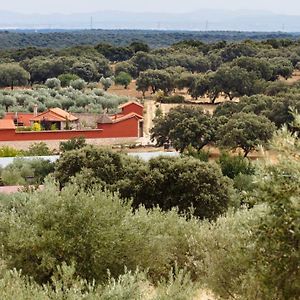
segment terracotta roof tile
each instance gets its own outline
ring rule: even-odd
[[[134,104],[143,108],[144,106],[141,104],[135,101],[132,101],[125,103],[119,106],[120,110],[121,109],[128,106],[132,104]]]
[[[16,127],[12,119],[0,119],[0,130],[11,129],[16,129]]]

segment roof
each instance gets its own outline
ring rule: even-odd
[[[78,119],[78,118],[63,110],[59,108],[52,108],[47,111],[40,114],[35,117],[32,118],[31,121],[40,121],[44,119],[48,121],[55,121],[53,122],[60,121],[66,121],[67,119],[72,122],[73,121],[77,121]]]
[[[9,120],[15,120],[17,116],[17,123],[19,124],[23,124],[23,126],[31,126],[30,121],[33,117],[33,115],[32,113],[28,113],[16,112],[18,113],[13,112],[9,112],[5,114],[4,119]]]
[[[129,113],[131,114],[123,115],[116,115],[110,116],[106,115],[102,115],[97,122],[99,124],[112,124],[117,123],[133,118],[140,119],[140,120],[144,118],[138,114],[134,113]]]
[[[11,129],[16,129],[16,127],[13,120],[11,119],[0,119],[0,130]]]
[[[128,102],[121,105],[118,107],[121,109],[128,106],[133,104],[141,107],[143,108],[145,107],[141,104],[135,101],[130,101],[132,102]]]
[[[100,116],[97,122],[97,123],[104,124],[109,124],[113,123],[112,119],[106,114],[104,114]]]
[[[115,123],[116,123],[124,121],[128,119],[135,118],[139,119],[143,119],[143,117],[135,113],[131,113],[126,115],[118,117],[117,118],[112,120],[114,124]]]

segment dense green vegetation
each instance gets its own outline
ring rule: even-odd
[[[9,91],[5,90],[0,91],[0,107],[2,111],[23,112],[33,112],[35,104],[38,106],[38,111],[42,112],[49,108],[58,107],[71,112],[80,112],[101,113],[105,110],[111,113],[113,113],[117,111],[119,105],[128,101],[127,97],[118,96],[106,93],[102,89],[98,88],[84,89],[85,90],[75,89],[73,86],[65,88],[51,89],[42,87],[31,90],[21,90]],[[51,82],[47,81],[49,85]]]
[[[205,42],[212,42],[225,40],[230,41],[238,41],[246,39],[260,40],[276,38],[297,38],[298,34],[249,32],[227,32],[223,31],[215,32],[167,31],[143,30],[97,30],[63,31],[57,32],[46,30],[38,33],[28,30],[22,31],[4,31],[0,32],[1,48],[20,48],[32,46],[50,48],[63,48],[78,45],[87,45],[99,43],[107,43],[119,46],[125,46],[136,41],[142,41],[156,48],[168,46],[174,43],[184,40],[201,40]]]
[[[234,176],[242,173],[252,175],[253,189],[240,191],[236,190],[230,193],[229,210],[224,214],[210,221],[192,217],[195,207],[186,215],[180,215],[176,209],[163,211],[159,208],[132,207],[134,201],[121,198],[122,184],[119,194],[110,192],[121,172],[127,172],[128,176],[123,181],[130,180],[129,173],[136,172],[136,168],[141,168],[148,172],[145,163],[103,150],[89,148],[67,151],[62,157],[55,172],[60,172],[64,162],[72,163],[75,177],[61,189],[51,178],[47,179],[44,190],[0,197],[0,239],[1,243],[0,294],[2,298],[14,296],[15,299],[84,299],[88,297],[102,299],[146,299],[191,299],[200,288],[208,289],[221,299],[286,299],[297,300],[299,295],[299,237],[300,232],[299,181],[299,140],[285,128],[276,133],[272,144],[280,155],[277,163],[259,162],[253,171],[244,163],[222,158],[222,170]],[[156,165],[156,170],[147,181],[149,188],[152,180],[162,180],[157,170],[171,171],[168,177],[172,182],[166,193],[166,185],[156,185],[156,200],[166,201],[174,187],[175,193],[168,199],[180,202],[175,196],[200,196],[200,191],[190,190],[192,185],[197,185],[213,175],[223,178],[213,163],[200,163],[199,168],[187,167],[188,164],[198,164],[196,159],[179,158],[175,161],[161,158],[150,162],[149,167]],[[253,207],[246,208],[238,205],[239,196],[253,200]],[[176,190],[185,179],[186,190]],[[214,207],[213,203],[206,202],[205,211]],[[183,168],[178,178],[174,173],[174,169]],[[185,173],[184,168],[195,171],[194,175]],[[76,171],[77,160],[84,162]],[[22,274],[8,271],[13,269],[22,270]],[[211,190],[206,196],[214,195]]]
[[[187,97],[196,99],[206,96],[216,108],[212,114],[195,105],[180,105],[165,115],[157,108],[152,137],[160,146],[171,143],[183,156],[176,158],[158,157],[147,162],[105,149],[87,145],[83,137],[60,143],[61,156],[55,164],[41,160],[26,160],[19,158],[1,171],[2,184],[20,184],[28,187],[26,192],[8,196],[0,195],[0,299],[172,299],[191,300],[200,289],[206,289],[214,293],[216,299],[261,300],[298,300],[300,291],[299,271],[300,211],[300,153],[299,136],[300,84],[285,82],[300,65],[299,41],[284,39],[265,39],[264,34],[204,33],[150,32],[136,31],[135,40],[132,39],[132,31],[118,31],[108,38],[109,31],[82,31],[40,34],[0,33],[4,37],[2,47],[6,48],[8,38],[12,47],[0,51],[0,85],[8,88],[0,92],[1,115],[6,111],[33,111],[34,104],[41,111],[51,107],[60,107],[71,112],[115,112],[118,105],[128,99],[106,93],[114,83],[127,88],[132,78],[136,80],[136,88],[145,96],[153,93],[158,103],[185,103]],[[0,149],[0,156],[44,155],[52,153],[44,143],[31,145],[27,153],[6,146]],[[276,159],[253,162],[247,159],[248,153],[260,146],[272,149],[276,155]],[[217,161],[209,161],[209,153],[202,149],[209,144],[224,149]],[[250,36],[254,39],[237,42],[220,41],[220,36],[229,41]],[[32,89],[19,90],[14,87],[26,84],[32,85]],[[242,150],[244,155],[235,156],[227,150]],[[45,188],[36,190],[30,184],[38,185],[43,183]],[[220,96],[228,101],[217,104]],[[39,47],[20,48],[28,44]],[[154,42],[165,37],[161,44]],[[200,38],[210,42],[205,44]]]

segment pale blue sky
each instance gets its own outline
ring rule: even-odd
[[[164,12],[184,12],[202,9],[203,8],[219,9],[240,10],[240,9],[263,10],[271,11],[276,13],[300,15],[300,0],[209,0],[152,0],[0,0],[0,10],[5,10],[17,12],[32,13],[54,13],[58,12],[65,13],[91,12],[107,10],[139,11]]]

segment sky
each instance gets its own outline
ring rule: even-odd
[[[170,13],[187,12],[208,8],[213,9],[240,10],[261,10],[268,11],[280,14],[300,15],[300,0],[209,0],[211,1],[203,0],[123,0],[0,0],[0,11],[8,11],[28,13],[41,13],[45,14],[54,13],[63,13],[67,14],[76,13],[88,13],[98,11],[113,10],[139,12],[172,12]]]

